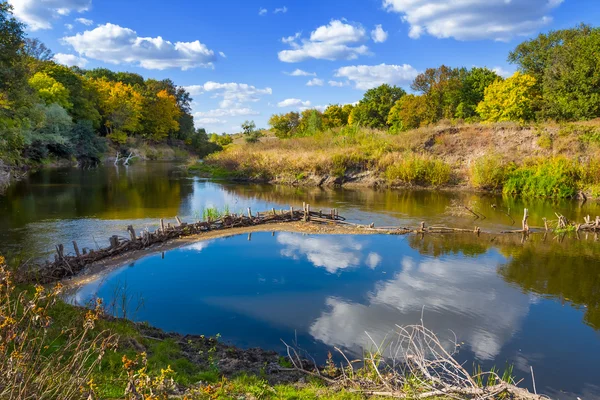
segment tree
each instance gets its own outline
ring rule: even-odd
[[[179,120],[181,112],[176,102],[175,96],[171,95],[166,90],[162,90],[155,95],[147,94],[144,98],[142,108],[142,115],[143,135],[147,138],[151,139],[157,142],[165,139],[171,133],[179,130]]]
[[[70,95],[68,90],[59,82],[44,72],[38,72],[30,78],[28,82],[31,87],[36,90],[38,95],[47,105],[55,103],[63,107],[68,109],[72,107],[72,104],[69,100]]]
[[[143,97],[132,86],[117,82],[112,82],[105,79],[92,80],[99,96],[99,107],[104,123],[103,123],[107,137],[116,142],[123,144],[127,141],[127,133],[135,133],[140,131],[141,127],[140,123],[142,112]]]
[[[54,56],[53,52],[42,43],[39,39],[35,38],[25,38],[24,43],[23,52],[28,56],[39,61],[50,61]]]
[[[414,91],[419,92],[423,95],[427,106],[427,111],[425,121],[427,124],[436,122],[444,118],[449,119],[454,118],[461,100],[463,81],[467,72],[465,68],[451,68],[443,65],[437,68],[429,68],[424,72],[417,76],[411,86]]]
[[[209,141],[213,143],[215,143],[223,147],[232,143],[233,143],[233,139],[230,135],[224,134],[220,135],[216,133],[212,133],[210,136]]]
[[[281,139],[285,138],[289,138],[295,135],[297,132],[298,127],[300,123],[300,114],[296,112],[290,112],[286,114],[276,114],[272,115],[268,122],[277,137]]]
[[[15,19],[12,14],[12,6],[6,2],[0,2],[0,98],[3,105],[0,109],[0,117],[4,114],[12,117],[22,106],[26,106],[28,102],[26,90],[26,76],[27,70],[24,63],[21,50],[24,44],[24,25]]]
[[[76,123],[71,130],[70,139],[74,154],[78,161],[85,163],[95,163],[99,162],[102,155],[107,151],[106,140],[97,136],[94,130],[92,122],[88,120],[81,120]]]
[[[492,122],[505,121],[516,121],[525,122],[533,119],[535,115],[534,110],[534,106],[538,98],[538,93],[536,87],[536,81],[534,77],[529,75],[516,72],[513,76],[503,81],[497,81],[488,86],[485,91],[484,100],[478,105],[476,110],[484,121]]]
[[[44,159],[51,153],[60,157],[68,157],[72,152],[70,141],[70,135],[73,124],[71,119],[66,110],[56,103],[53,103],[47,106],[40,104],[35,106],[31,115],[34,119],[31,121],[33,124],[32,129],[26,132],[25,137],[25,154],[27,158],[37,161]]]
[[[343,106],[336,104],[330,104],[325,110],[323,114],[323,123],[324,127],[329,129],[334,128],[346,126],[348,123],[348,119],[352,110],[354,106],[350,104],[347,104]]]
[[[390,127],[390,133],[394,134],[411,129],[416,129],[426,124],[428,111],[425,96],[416,96],[411,94],[405,96],[398,100],[390,112],[387,123]]]
[[[302,112],[300,122],[298,128],[298,133],[303,136],[312,136],[321,131],[323,127],[323,116],[321,112],[315,109],[309,109]]]
[[[497,73],[487,68],[474,67],[466,73],[463,79],[460,98],[460,102],[456,109],[455,115],[457,118],[468,119],[472,118],[477,115],[476,110],[477,105],[484,99],[485,89],[492,83],[502,79]]]
[[[243,136],[244,136],[247,143],[254,143],[258,142],[260,137],[262,136],[262,132],[256,130],[256,125],[254,121],[250,121],[246,120],[242,125]]]
[[[199,156],[201,159],[212,153],[218,151],[222,150],[222,147],[215,142],[209,141],[208,136],[205,129],[200,128],[185,142],[190,145]]]
[[[363,98],[351,113],[353,123],[357,123],[361,126],[376,128],[385,128],[387,124],[388,115],[391,109],[398,100],[403,97],[406,93],[403,89],[392,85],[384,84],[380,86],[372,89],[368,89]]]

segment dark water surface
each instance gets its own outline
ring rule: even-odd
[[[469,369],[474,361],[488,368],[512,364],[525,385],[531,386],[530,365],[534,368],[538,390],[558,398],[600,398],[600,245],[592,234],[560,241],[553,236],[536,236],[522,244],[519,237],[460,235],[430,236],[380,236],[306,235],[281,232],[235,236],[198,243],[141,259],[82,287],[72,298],[82,304],[97,295],[121,313],[120,301],[126,296],[128,316],[171,331],[221,336],[235,345],[283,350],[280,339],[292,342],[296,336],[301,346],[320,360],[333,345],[359,356],[368,339],[365,330],[377,341],[392,331],[395,325],[417,324],[423,315],[425,325],[444,338],[452,331],[463,344],[458,357]],[[208,207],[228,207],[232,212],[287,207],[307,201],[314,209],[335,207],[351,221],[389,225],[415,226],[423,222],[497,231],[510,228],[513,219],[519,220],[524,207],[530,208],[530,225],[540,226],[557,211],[571,219],[582,220],[584,215],[600,215],[598,203],[527,201],[463,193],[432,191],[415,192],[399,191],[299,189],[286,187],[222,184],[186,177],[177,166],[166,164],[141,164],[130,167],[109,167],[85,171],[74,169],[43,171],[9,188],[0,201],[0,252],[25,256],[48,253],[57,244],[77,239],[81,247],[106,246],[110,235],[124,232],[126,225],[154,228],[159,217],[193,219]],[[487,216],[484,221],[452,214],[452,204],[466,204]]]

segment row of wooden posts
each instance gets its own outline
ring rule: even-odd
[[[436,226],[427,227],[423,221],[417,229],[405,227],[375,227],[374,223],[363,225],[348,222],[340,216],[337,209],[332,209],[328,212],[312,211],[310,204],[304,203],[302,209],[277,210],[273,207],[270,211],[253,213],[251,209],[247,208],[247,215],[237,214],[228,214],[213,219],[209,217],[206,221],[199,221],[192,223],[184,222],[176,215],[176,224],[166,223],[160,218],[158,228],[152,232],[145,228],[139,236],[132,225],[127,226],[128,239],[115,234],[109,238],[109,246],[105,248],[91,249],[80,249],[76,241],[72,242],[74,255],[65,253],[65,248],[63,244],[56,245],[56,253],[53,262],[48,261],[44,264],[30,266],[22,276],[25,281],[36,280],[42,282],[50,282],[72,276],[80,271],[87,265],[134,250],[139,250],[177,238],[198,234],[203,232],[274,223],[296,222],[301,221],[322,224],[333,224],[380,233],[402,235],[412,233],[432,233],[436,234],[468,232],[479,235],[483,231],[477,226],[471,229]],[[570,227],[577,232],[582,231],[600,232],[600,216],[593,220],[587,215],[583,224],[575,224],[559,214],[555,214],[559,217],[555,228],[565,230]],[[500,233],[521,233],[525,235],[537,232],[549,232],[551,230],[548,220],[544,218],[544,228],[532,230],[528,222],[529,216],[526,208],[522,221],[522,229],[505,231]]]

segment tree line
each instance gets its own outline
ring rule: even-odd
[[[412,95],[398,87],[385,84],[367,91],[356,105],[330,105],[322,112],[315,109],[274,115],[268,120],[272,130],[280,138],[312,135],[319,131],[347,126],[356,126],[387,130],[392,134],[438,123],[442,120],[459,120],[467,122],[490,122],[511,121],[522,123],[551,121],[580,121],[600,117],[600,29],[581,24],[574,28],[549,32],[520,44],[508,55],[508,60],[518,67],[517,73],[505,79],[490,69],[481,67],[465,68],[454,68],[443,65],[436,68],[430,68],[417,76],[411,84]]]
[[[222,147],[211,140],[204,129],[196,130],[191,113],[191,96],[183,87],[177,86],[169,79],[162,80],[144,79],[141,75],[128,72],[115,72],[102,68],[87,70],[76,67],[67,67],[54,62],[52,53],[41,41],[26,37],[23,24],[14,18],[11,6],[3,1],[0,5],[0,158],[6,162],[16,164],[26,161],[40,161],[51,155],[62,158],[75,158],[82,162],[97,162],[106,150],[108,141],[125,149],[135,138],[159,143],[164,142],[185,146],[203,156]]]

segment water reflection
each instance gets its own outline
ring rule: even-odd
[[[394,330],[395,326],[419,323],[422,317],[427,327],[446,339],[455,335],[464,345],[458,357],[469,364],[475,359],[488,368],[514,363],[521,377],[529,377],[529,365],[534,367],[539,386],[554,394],[563,389],[575,393],[593,393],[600,347],[598,335],[581,321],[589,310],[579,310],[581,304],[597,304],[600,293],[597,278],[572,288],[558,276],[569,276],[570,257],[566,245],[551,241],[521,245],[519,238],[496,239],[471,235],[455,235],[432,238],[385,236],[326,236],[285,233],[255,233],[251,242],[240,236],[196,244],[143,259],[79,290],[73,297],[83,303],[95,293],[109,299],[116,286],[125,283],[132,292],[142,294],[146,307],[136,318],[166,329],[187,333],[210,334],[221,333],[225,339],[242,346],[260,346],[282,351],[281,339],[290,340],[297,336],[302,346],[319,358],[332,346],[337,346],[356,356],[370,343],[365,331],[377,342]],[[537,246],[550,255],[541,261],[526,254]],[[555,289],[562,297],[544,290],[545,284],[554,289],[553,278],[564,282]],[[576,267],[572,274],[594,274],[592,269]],[[562,293],[573,289],[586,295],[569,297]],[[560,263],[545,266],[550,258],[562,255]],[[541,277],[528,284],[529,274]],[[564,350],[556,343],[570,343]],[[593,257],[595,253],[589,249],[586,256]]]

